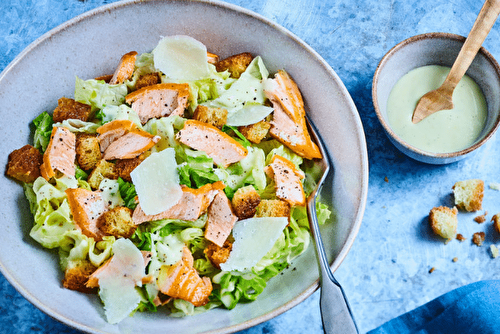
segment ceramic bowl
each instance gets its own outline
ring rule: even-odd
[[[193,37],[204,43],[210,51],[224,57],[247,51],[262,56],[271,73],[285,68],[301,88],[308,113],[326,143],[334,169],[323,188],[322,196],[333,208],[336,217],[321,229],[332,269],[337,269],[352,245],[361,223],[366,201],[368,185],[368,163],[365,136],[357,110],[346,88],[331,67],[309,46],[285,29],[259,15],[236,6],[216,1],[141,1],[131,0],[111,4],[78,16],[44,35],[22,52],[0,75],[0,137],[0,163],[5,167],[9,152],[31,142],[30,124],[36,115],[46,110],[51,112],[57,105],[57,99],[63,96],[73,97],[75,75],[85,79],[112,73],[122,55],[130,51],[149,52],[155,47],[161,36],[181,34]],[[275,317],[303,301],[318,288],[318,276],[317,263],[313,245],[283,273],[270,281],[266,289],[255,302],[242,304],[232,310],[216,309],[191,317],[171,318],[161,309],[156,313],[139,313],[125,319],[117,325],[111,325],[106,322],[102,305],[97,296],[79,293],[61,287],[62,272],[59,267],[57,253],[42,248],[29,235],[33,220],[21,186],[4,176],[0,181],[3,196],[1,212],[3,229],[0,235],[0,268],[3,274],[22,295],[47,314],[79,330],[95,333],[227,333],[244,329]]]
[[[452,66],[465,40],[465,37],[448,33],[427,33],[409,38],[394,46],[382,59],[378,65],[373,78],[372,93],[373,102],[376,114],[390,140],[399,150],[415,160],[431,164],[445,164],[455,162],[472,154],[493,136],[500,123],[500,67],[491,54],[482,47],[466,73],[480,86],[486,100],[488,113],[485,127],[474,143],[465,149],[450,153],[433,153],[422,150],[407,143],[393,131],[387,119],[387,102],[392,88],[401,77],[411,70],[422,66],[433,65]]]

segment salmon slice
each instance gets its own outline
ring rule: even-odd
[[[133,122],[129,120],[115,120],[102,125],[95,131],[99,134],[99,138],[98,136],[101,152],[103,153],[110,144],[117,139],[124,135],[128,132],[132,130],[137,128],[137,125]]]
[[[63,127],[54,127],[52,131],[49,143],[43,157],[43,162],[40,168],[41,175],[47,180],[55,176],[55,172],[56,170],[68,176],[75,176],[76,142],[76,135],[71,132],[67,129]]]
[[[160,291],[168,296],[185,300],[191,303],[195,306],[202,306],[208,303],[210,295],[212,291],[212,284],[210,278],[206,277],[201,278],[196,270],[193,266],[193,256],[187,247],[184,247],[182,259],[173,266],[162,266],[157,280]]]
[[[175,115],[183,116],[185,110],[188,106],[190,91],[190,86],[186,83],[181,84],[171,83],[162,83],[141,88],[131,93],[126,96],[126,103],[131,104],[131,108],[137,113],[142,124],[145,124],[149,119]]]
[[[133,212],[132,219],[136,225],[149,221],[154,221],[164,219],[176,219],[189,221],[193,221],[197,219],[206,212],[210,204],[220,190],[224,189],[224,184],[220,180],[212,184],[207,184],[197,189],[193,189],[183,185],[182,188],[183,193],[179,202],[163,212],[155,215],[146,215],[141,208],[139,203]]]
[[[120,84],[124,82],[132,77],[134,71],[137,53],[135,50],[131,52],[127,53],[122,56],[120,62],[111,79],[109,82],[110,85]]]
[[[308,131],[305,115],[304,103],[300,92],[296,84],[288,74],[284,71],[280,70],[276,74],[274,79],[270,79],[271,84],[265,91],[266,95],[272,103],[274,108],[273,119],[271,123],[270,135],[288,147],[297,154],[307,159],[322,158],[321,152],[316,144],[312,141]]]
[[[281,199],[287,202],[292,206],[303,206],[306,202],[306,198],[301,181],[304,177],[304,174],[296,168],[294,164],[289,160],[276,154],[271,160],[270,164],[266,166],[265,171],[275,182],[276,196]]]
[[[68,199],[68,201],[73,219],[76,225],[82,232],[82,233],[88,237],[94,238],[94,240],[98,241],[102,240],[103,235],[97,226],[98,219],[102,214],[108,210],[108,203],[103,200],[99,191],[95,191],[95,192],[81,188],[70,188],[65,191]]]
[[[109,264],[112,258],[112,256],[96,270],[90,275],[85,285],[88,288],[95,288],[99,287],[99,281],[98,277],[105,271],[110,270]],[[151,257],[151,252],[147,251],[141,251],[144,261],[144,267],[146,267],[150,261]],[[142,284],[150,283],[154,280],[151,275],[142,277]],[[115,276],[117,276],[121,273],[115,272],[113,269],[113,272],[108,274]]]
[[[229,200],[223,191],[219,191],[210,205],[208,209],[208,218],[204,235],[206,239],[223,248],[224,243],[231,232],[234,225],[238,218],[233,212],[231,204]]]
[[[208,63],[213,64],[215,65],[219,60],[219,56],[213,53],[207,51],[207,57]]]
[[[184,128],[177,133],[176,138],[182,143],[196,150],[204,151],[207,155],[213,159],[214,163],[220,166],[226,167],[245,158],[248,152],[243,146],[234,139],[214,126],[200,121],[190,119],[190,120],[185,121]]]
[[[151,148],[161,138],[156,136],[152,135],[147,132],[137,128],[132,130],[115,140],[108,146],[104,152],[103,159],[107,160],[124,159],[132,159]]]

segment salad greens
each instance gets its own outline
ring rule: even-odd
[[[34,146],[44,152],[49,142],[52,126],[62,126],[75,133],[94,134],[99,126],[115,120],[131,120],[141,129],[159,138],[149,152],[159,152],[167,148],[174,148],[180,184],[195,189],[220,181],[225,185],[224,192],[230,200],[238,189],[250,185],[255,189],[262,199],[276,199],[275,181],[266,174],[265,169],[274,155],[279,155],[291,161],[297,169],[306,175],[302,182],[307,196],[315,185],[316,173],[315,165],[301,157],[275,139],[267,139],[258,144],[251,143],[238,130],[238,126],[255,123],[267,117],[273,111],[265,95],[263,82],[270,76],[261,56],[255,57],[238,79],[232,77],[228,71],[218,72],[213,64],[209,64],[205,76],[195,79],[189,76],[190,97],[189,109],[185,117],[175,116],[150,119],[146,124],[141,124],[138,115],[125,101],[126,94],[134,90],[140,77],[146,74],[159,72],[154,63],[159,59],[159,49],[154,52],[137,55],[133,76],[121,84],[111,85],[101,80],[76,78],[74,100],[91,106],[95,116],[90,123],[71,119],[54,125],[50,113],[43,112],[35,119]],[[292,260],[301,254],[308,248],[310,240],[308,219],[305,206],[293,206],[291,211],[288,224],[270,250],[250,271],[222,271],[207,258],[205,250],[210,242],[203,236],[207,220],[206,212],[193,222],[175,219],[162,219],[140,224],[130,239],[139,250],[150,252],[151,256],[145,273],[157,279],[162,267],[174,265],[180,260],[183,247],[187,246],[193,255],[193,265],[200,276],[209,277],[214,285],[208,304],[196,307],[186,300],[175,299],[167,304],[171,316],[193,315],[220,306],[231,309],[239,303],[253,301],[263,292],[269,280],[290,266]],[[62,271],[81,261],[89,261],[97,268],[104,264],[112,255],[117,238],[107,235],[99,242],[83,234],[73,221],[65,190],[69,188],[91,189],[87,180],[88,172],[77,166],[75,177],[60,176],[48,181],[41,176],[32,183],[23,185],[35,221],[29,235],[44,247],[58,250]],[[202,151],[198,151],[180,143],[175,137],[198,105],[228,109],[228,122],[222,130],[243,145],[248,151],[246,157],[226,168],[215,165],[212,158]],[[100,187],[104,198],[114,207],[124,206],[132,210],[137,209],[135,185],[121,178],[114,180],[104,178]],[[156,301],[160,293],[155,279],[136,288],[140,296],[140,303],[135,307],[135,311],[157,311],[161,309]],[[332,213],[326,204],[318,202],[316,206],[320,223],[327,221]],[[162,72],[161,82],[187,82]],[[255,240],[255,247],[259,247],[260,240]],[[115,305],[104,305],[108,309]]]

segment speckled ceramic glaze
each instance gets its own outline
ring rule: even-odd
[[[486,99],[488,112],[486,125],[476,141],[469,147],[461,151],[450,153],[433,153],[427,152],[410,145],[401,139],[391,128],[387,120],[387,103],[391,90],[398,80],[412,69],[428,65],[452,66],[465,40],[462,36],[446,33],[427,33],[409,38],[396,45],[381,60],[377,68],[373,79],[372,92],[373,102],[376,114],[389,138],[396,147],[410,157],[419,161],[432,164],[445,164],[454,162],[470,155],[490,138],[498,128],[500,120],[500,67],[492,55],[482,47],[478,53],[466,74],[470,76],[480,87]]]
[[[334,205],[335,217],[322,231],[333,270],[337,269],[349,250],[360,227],[367,196],[368,178],[367,154],[364,133],[355,105],[340,79],[323,59],[307,45],[285,29],[250,11],[228,4],[210,1],[123,1],[94,10],[69,21],[39,38],[18,56],[0,75],[1,162],[5,167],[9,153],[31,141],[29,125],[35,116],[45,110],[51,111],[56,107],[58,98],[73,95],[75,75],[86,79],[110,73],[114,70],[122,54],[134,50],[140,53],[151,51],[161,36],[179,34],[189,35],[203,42],[210,51],[224,57],[245,51],[262,56],[271,73],[284,67],[301,87],[308,112],[327,145],[334,168],[323,190],[323,197]],[[312,245],[285,273],[272,280],[263,294],[255,302],[238,306],[232,311],[218,309],[196,316],[179,319],[169,318],[161,311],[154,314],[137,314],[116,325],[106,324],[103,308],[97,296],[78,293],[61,287],[62,273],[59,268],[57,254],[44,249],[28,236],[33,220],[20,185],[4,176],[0,184],[4,197],[1,212],[3,229],[0,235],[0,268],[7,279],[30,301],[49,315],[80,330],[98,333],[120,333],[171,332],[175,333],[232,332],[250,327],[284,312],[307,298],[318,286],[317,264]]]

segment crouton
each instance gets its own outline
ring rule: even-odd
[[[213,266],[220,269],[220,264],[226,262],[229,257],[230,253],[232,249],[232,241],[228,239],[224,242],[223,247],[221,247],[213,243],[209,243],[203,252],[207,255],[206,256]]]
[[[98,189],[101,182],[104,178],[112,179],[116,179],[118,178],[117,174],[115,170],[115,164],[102,159],[98,163],[94,169],[90,174],[87,180],[92,189]]]
[[[89,170],[93,169],[98,163],[101,159],[101,154],[99,142],[99,139],[94,135],[82,133],[77,135],[76,140],[76,159],[79,166],[84,170]]]
[[[226,124],[227,118],[228,113],[226,109],[220,108],[214,108],[201,105],[198,105],[193,114],[193,119],[206,123],[210,124],[220,129]]]
[[[135,233],[136,227],[132,219],[132,210],[126,207],[116,207],[103,213],[98,219],[97,226],[104,235],[108,235],[118,237],[129,238]]]
[[[139,77],[136,83],[135,89],[138,90],[145,87],[150,86],[157,84],[159,84],[161,81],[159,73],[156,72],[152,73],[145,74]]]
[[[40,167],[43,162],[43,155],[34,147],[30,145],[26,145],[21,148],[9,153],[7,166],[6,171],[6,175],[11,177],[22,182],[31,183],[35,181],[40,175]]]
[[[253,59],[252,55],[247,52],[231,56],[227,58],[217,62],[215,65],[218,72],[222,72],[226,70],[230,72],[232,77],[237,78],[244,72]]]
[[[477,245],[478,247],[482,246],[483,243],[485,239],[485,233],[483,232],[477,232],[473,234],[473,238],[472,239],[473,243]]]
[[[80,260],[78,261],[71,261],[68,265],[65,271],[64,277],[62,283],[63,287],[72,290],[74,290],[85,293],[94,293],[98,290],[94,288],[88,288],[85,284],[92,273],[97,269],[90,261],[86,260]]]
[[[240,126],[238,129],[243,136],[250,141],[257,144],[259,143],[268,135],[271,125],[268,121],[263,120],[253,124],[245,126]]]
[[[132,182],[130,175],[130,173],[146,158],[143,154],[135,158],[129,159],[121,159],[116,161],[115,164],[115,171],[117,175],[117,177],[119,177],[128,182]]]
[[[455,204],[459,209],[471,212],[472,211],[477,211],[482,209],[482,202],[484,194],[484,181],[477,179],[472,179],[468,180],[456,182],[454,186],[452,187],[454,195],[455,200]]]
[[[252,185],[250,185],[245,187],[239,188],[235,193],[232,199],[232,205],[234,212],[240,220],[253,217],[256,213],[257,207],[261,201],[260,195],[257,192]]]
[[[53,113],[53,121],[57,123],[69,119],[77,119],[83,121],[89,121],[93,115],[90,105],[78,102],[73,99],[63,97],[58,100],[58,105],[55,109]]]
[[[271,200],[262,200],[257,207],[255,217],[290,217],[291,208],[290,210],[290,204],[285,201],[278,199]]]
[[[108,75],[104,75],[97,77],[93,78],[98,81],[103,81],[107,83],[109,83],[111,80],[113,76],[113,74],[106,74]]]
[[[493,222],[493,226],[495,230],[499,233],[500,233],[500,213],[498,213],[492,217],[491,221]]]
[[[429,214],[429,222],[432,229],[436,234],[446,239],[448,243],[452,239],[456,237],[456,234],[458,222],[457,215],[458,211],[456,207],[450,208],[442,206],[432,208]]]
[[[135,64],[137,54],[136,50],[123,55],[120,60],[119,64],[114,73],[109,83],[112,85],[121,84],[127,80],[130,79],[134,72]]]

